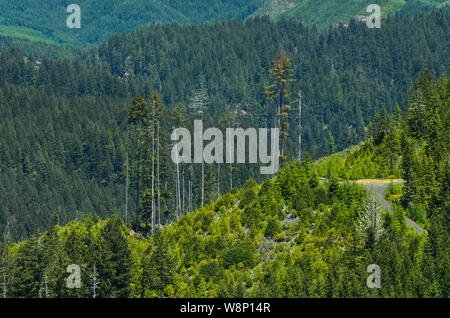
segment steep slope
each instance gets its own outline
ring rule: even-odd
[[[86,47],[106,39],[113,33],[127,32],[145,25],[155,23],[170,23],[174,22],[182,24],[210,22],[218,20],[226,20],[234,18],[243,19],[256,10],[263,0],[251,0],[247,1],[231,0],[171,0],[167,1],[159,0],[110,0],[106,2],[101,0],[80,0],[75,2],[81,7],[81,29],[70,29],[66,25],[66,20],[69,15],[66,11],[67,1],[55,0],[0,0],[0,35],[6,35],[44,42],[50,44],[59,44],[79,47]]]
[[[393,117],[383,112],[377,115],[375,121],[369,125],[368,139],[362,144],[344,153],[335,154],[317,162],[316,173],[323,178],[342,180],[372,179],[358,181],[369,188],[373,186],[378,194],[385,209],[390,210],[390,204],[394,204],[395,210],[404,210],[407,216],[424,227],[428,227],[434,215],[431,210],[437,206],[447,204],[448,192],[448,178],[449,150],[448,146],[450,138],[449,131],[448,78],[443,76],[435,84],[431,84],[431,75],[427,71],[418,78],[410,95],[410,108],[403,115],[398,108]],[[374,179],[400,179],[404,179],[399,186]],[[389,203],[384,200],[384,192],[387,188]],[[413,222],[407,221],[411,226],[422,232]]]
[[[322,30],[340,23],[348,23],[353,16],[360,15],[370,15],[366,11],[367,6],[375,2],[368,0],[333,0],[327,1],[305,0],[268,0],[260,9],[252,15],[262,15],[269,14],[272,18],[277,19],[283,17],[296,18],[301,20],[307,25],[315,24]],[[388,14],[394,14],[398,12],[411,12],[429,11],[433,9],[448,8],[450,3],[448,0],[412,0],[408,1],[400,0],[383,0],[376,3],[381,6],[382,13],[382,18],[386,18]]]
[[[263,16],[267,15],[274,19],[278,18],[287,12],[295,8],[302,0],[266,0],[259,9],[250,16]]]
[[[0,268],[7,272],[6,286],[7,297],[99,297],[136,297],[140,298],[169,297],[205,298],[210,297],[422,297],[446,297],[445,285],[441,285],[443,277],[431,266],[424,276],[422,267],[433,265],[436,259],[422,258],[430,241],[426,235],[421,237],[407,230],[402,214],[384,214],[360,186],[353,184],[319,184],[312,173],[311,162],[289,164],[272,180],[259,185],[250,179],[240,191],[233,191],[201,209],[179,219],[152,236],[143,236],[132,231],[116,217],[104,221],[94,217],[85,218],[62,227],[55,225],[43,235],[18,244],[0,245]],[[66,289],[66,269],[69,264],[83,264],[81,289]],[[367,267],[375,261],[382,268],[383,278],[381,290],[366,288]],[[365,217],[374,215],[383,220],[382,225],[375,230],[366,224]],[[94,271],[98,283],[94,294],[92,279]]]
[[[67,29],[66,20],[69,14],[65,11],[68,3],[60,0],[20,0],[14,1],[0,0],[0,35],[6,35],[56,45],[61,45],[82,48],[97,44],[106,39],[113,33],[128,32],[149,24],[171,23],[188,24],[199,24],[204,22],[223,21],[231,19],[245,19],[251,16],[269,15],[276,20],[283,16],[299,19],[308,25],[317,24],[320,30],[341,22],[346,23],[354,16],[358,14],[366,15],[365,8],[374,1],[364,0],[325,0],[321,1],[309,0],[203,0],[112,0],[107,2],[96,0],[80,0],[75,3],[81,7],[82,29]],[[430,9],[448,7],[449,1],[441,0],[384,0],[380,2],[384,18],[390,13],[431,11]]]
[[[0,52],[5,51],[16,48],[20,48],[22,52],[25,56],[33,56],[34,58],[41,59],[44,57],[48,57],[54,59],[68,58],[72,58],[76,56],[80,51],[77,49],[66,47],[55,44],[51,44],[44,42],[30,40],[18,37],[4,36],[0,36]]]

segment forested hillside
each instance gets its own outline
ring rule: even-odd
[[[397,206],[391,214],[381,209],[373,193],[349,181],[339,183],[332,175],[329,182],[319,183],[315,165],[308,159],[287,163],[274,178],[259,185],[250,178],[239,192],[236,188],[203,208],[178,219],[150,236],[143,236],[132,231],[117,216],[103,221],[95,216],[72,222],[64,227],[54,225],[45,234],[17,244],[1,245],[0,269],[8,274],[1,281],[2,292],[11,297],[307,297],[448,297],[449,238],[448,217],[450,192],[449,163],[449,137],[450,114],[449,100],[450,78],[444,76],[435,82],[427,72],[418,78],[410,95],[409,108],[390,129],[377,121],[373,133],[366,142],[379,149],[398,134],[401,145],[401,175],[407,182],[402,195],[403,208]],[[405,224],[405,211],[420,205],[429,220],[427,230],[420,236]],[[70,264],[82,264],[82,285],[76,289],[66,288],[66,267]],[[376,263],[381,269],[381,288],[370,289],[366,287],[367,267]],[[383,160],[389,163],[389,154],[382,153]]]
[[[170,23],[189,24],[200,24],[204,22],[213,22],[217,20],[228,20],[233,18],[244,19],[258,8],[264,0],[132,0],[128,1],[116,0],[101,1],[97,0],[79,0],[75,2],[81,9],[81,29],[69,29],[66,25],[66,20],[69,15],[65,10],[71,2],[59,0],[24,0],[18,1],[0,0],[0,34],[49,43],[82,48],[96,44],[106,39],[113,33],[128,32],[140,27],[150,24]]]
[[[369,124],[369,133],[366,141],[360,145],[354,147],[353,151],[347,150],[318,161],[316,167],[316,174],[327,179],[345,180],[403,178],[406,182],[404,186],[391,186],[388,190],[387,197],[399,208],[405,209],[407,216],[427,227],[430,226],[431,211],[435,210],[437,205],[441,205],[442,211],[448,211],[449,186],[448,188],[449,164],[450,117],[448,80],[442,76],[434,86],[431,82],[431,75],[426,71],[418,79],[409,98],[410,108],[406,113],[402,113],[399,107],[392,117],[383,111],[377,115],[373,123]],[[448,221],[441,220],[444,226]]]
[[[53,58],[54,59],[73,58],[79,50],[73,48],[69,48],[57,45],[48,44],[43,42],[39,42],[7,36],[0,36],[0,52],[10,50],[15,48],[19,48],[25,56],[32,56],[36,59],[40,60],[45,57]]]
[[[311,25],[315,24],[321,31],[331,26],[342,23],[346,24],[356,15],[368,16],[372,13],[367,13],[367,7],[375,2],[368,0],[335,0],[331,1],[301,0],[268,0],[251,16],[260,15],[269,15],[276,20],[282,17],[294,18],[298,19],[307,25]],[[410,13],[411,14],[430,11],[437,9],[450,10],[449,0],[382,0],[375,3],[381,7],[381,15],[383,19],[390,15]]]
[[[19,50],[4,51],[0,57],[0,179],[0,233],[4,233],[7,223],[15,240],[25,238],[32,233],[45,230],[55,219],[61,225],[84,215],[96,214],[103,218],[114,214],[134,220],[138,204],[141,217],[135,225],[148,223],[149,186],[148,165],[136,164],[146,158],[138,154],[137,137],[144,130],[129,120],[130,107],[140,94],[147,106],[158,105],[159,136],[157,149],[161,157],[153,176],[159,171],[156,191],[160,190],[160,221],[173,220],[181,200],[175,197],[178,190],[186,203],[190,187],[192,209],[201,206],[201,191],[204,187],[204,204],[233,187],[240,187],[251,177],[263,182],[257,165],[206,165],[202,175],[200,165],[181,167],[181,180],[176,186],[176,168],[169,158],[171,145],[170,134],[173,127],[191,127],[198,114],[190,107],[199,95],[206,97],[204,115],[205,127],[274,127],[276,108],[274,102],[266,99],[266,88],[272,81],[269,74],[273,60],[280,50],[290,57],[293,70],[289,101],[293,109],[289,112],[285,155],[289,160],[297,157],[298,127],[295,108],[297,94],[301,89],[303,96],[303,150],[316,159],[330,152],[341,150],[364,139],[366,125],[383,108],[391,115],[397,102],[402,110],[407,106],[408,92],[417,74],[427,67],[434,78],[448,73],[448,14],[434,13],[414,17],[406,16],[387,20],[382,29],[374,30],[353,22],[348,28],[334,29],[321,34],[295,21],[270,22],[268,18],[260,18],[199,26],[151,26],[127,35],[113,35],[109,41],[71,59],[25,58]],[[125,205],[127,152],[130,178],[128,210]],[[201,179],[209,180],[201,188]]]
[[[66,20],[69,15],[65,10],[70,3],[60,0],[24,0],[18,1],[0,0],[0,35],[7,35],[12,37],[41,42],[48,44],[84,48],[100,43],[114,33],[128,32],[150,24],[163,24],[167,23],[192,24],[212,23],[216,21],[227,21],[231,19],[245,20],[249,17],[268,15],[275,20],[285,17],[298,19],[308,26],[316,25],[319,30],[324,30],[339,23],[348,23],[352,17],[358,14],[369,15],[366,11],[367,6],[374,1],[364,0],[206,0],[127,0],[111,0],[107,2],[96,0],[80,0],[75,3],[81,7],[81,29],[69,29],[66,24]],[[428,12],[434,9],[446,9],[450,8],[448,0],[383,0],[376,3],[381,6],[383,19],[387,18],[389,14]]]

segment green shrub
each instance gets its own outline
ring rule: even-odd
[[[261,221],[262,218],[262,214],[258,207],[252,206],[248,206],[244,209],[242,217],[242,224],[249,228],[253,225],[258,226]]]
[[[200,274],[207,280],[211,279],[212,277],[216,276],[219,271],[219,265],[217,260],[213,260],[208,262],[200,264]]]
[[[234,204],[235,203],[235,199],[233,195],[231,193],[227,193],[219,198],[215,204],[214,207],[215,212],[222,212],[226,210],[231,208]]]
[[[268,237],[270,238],[277,234],[281,232],[281,222],[280,222],[277,220],[270,218],[268,222],[264,233],[266,237]]]
[[[247,244],[244,244],[232,247],[225,251],[225,252],[222,256],[221,260],[223,267],[227,269],[232,266],[242,263],[247,267],[251,267],[255,265],[256,259],[252,247]]]

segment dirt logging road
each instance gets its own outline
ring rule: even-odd
[[[385,198],[385,193],[387,189],[391,183],[396,184],[401,184],[406,181],[399,179],[392,180],[370,179],[364,179],[362,180],[357,180],[356,183],[360,184],[370,191],[372,191],[376,194],[381,206],[385,211],[392,212],[392,208],[389,202]],[[425,231],[422,227],[412,220],[406,217],[406,221],[408,226],[415,230],[420,235]]]

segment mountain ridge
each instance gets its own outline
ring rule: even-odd
[[[276,21],[282,17],[295,18],[310,26],[315,24],[322,30],[339,23],[348,23],[353,16],[359,14],[366,14],[365,9],[371,2],[367,0],[335,1],[328,0],[319,2],[310,0],[250,0],[246,1],[232,0],[222,0],[218,1],[206,0],[172,0],[168,1],[156,0],[111,0],[106,6],[102,1],[94,0],[80,0],[76,3],[81,7],[81,29],[69,29],[66,25],[66,20],[69,15],[66,11],[66,2],[59,0],[23,0],[12,3],[7,0],[0,0],[0,35],[5,35],[55,45],[67,46],[80,49],[99,44],[113,34],[124,32],[128,33],[150,24],[164,24],[168,23],[191,24],[211,23],[217,21],[226,21],[232,19],[244,20],[250,17],[268,15]],[[406,2],[402,0],[385,0],[380,3],[383,15],[398,12],[422,12],[449,6],[450,1],[440,0],[415,0]]]

